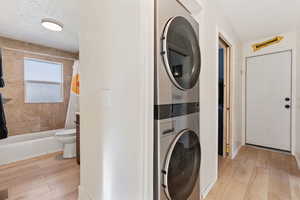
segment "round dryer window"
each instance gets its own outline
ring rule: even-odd
[[[196,133],[190,130],[184,130],[177,136],[172,145],[166,159],[165,166],[164,182],[166,194],[170,200],[186,200],[192,193],[199,177],[199,173],[201,160],[201,150],[200,145],[199,138]]]
[[[170,78],[175,85],[177,87],[182,90],[191,89],[197,83],[200,72],[201,66],[201,57],[200,53],[199,40],[197,35],[193,27],[189,21],[183,17],[177,16],[178,17],[171,18],[166,25],[162,39],[162,54],[165,66]]]

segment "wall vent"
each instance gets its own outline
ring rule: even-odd
[[[273,45],[280,42],[282,40],[283,40],[284,37],[280,36],[277,36],[269,40],[259,43],[257,43],[253,45],[252,46],[254,52],[266,47],[271,46],[269,45]]]

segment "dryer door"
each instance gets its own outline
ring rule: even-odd
[[[196,133],[190,130],[184,130],[178,135],[171,146],[167,156],[165,164],[164,177],[164,182],[165,192],[169,200],[186,200],[191,195],[199,177],[199,173],[201,160],[201,151],[199,138]]]
[[[166,70],[175,86],[182,90],[190,89],[195,86],[198,80],[201,66],[201,60],[199,42],[198,36],[195,32],[193,27],[188,20],[181,16],[177,16],[169,20],[164,30],[162,41],[162,55]]]

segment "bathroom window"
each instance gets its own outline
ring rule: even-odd
[[[24,70],[25,92],[25,103],[56,103],[63,102],[63,63],[58,63],[28,58],[24,58]]]

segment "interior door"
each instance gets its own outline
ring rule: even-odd
[[[256,145],[277,149],[288,151],[291,151],[291,94],[291,77],[292,55],[292,51],[285,51],[261,56],[250,57],[246,59],[246,138],[246,143]]]
[[[224,64],[225,58],[224,59],[225,52],[224,54],[225,49],[223,48],[219,48],[219,81],[218,79],[219,84],[219,88],[218,95],[219,93],[218,106],[218,153],[220,156],[224,156],[224,113],[224,89],[225,91],[224,84],[224,70],[225,62]]]

